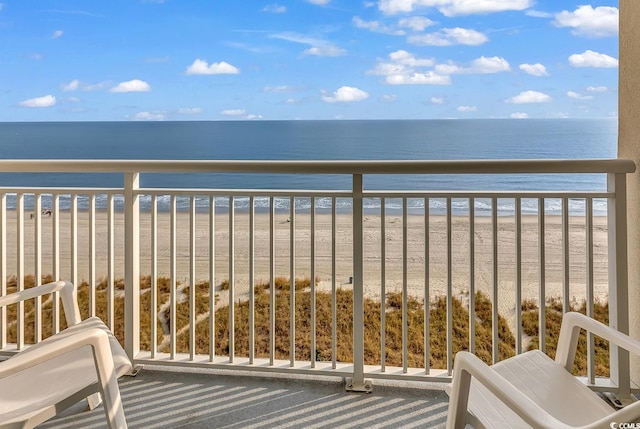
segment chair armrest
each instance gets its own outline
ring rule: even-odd
[[[556,355],[555,359],[558,364],[563,366],[568,372],[572,373],[580,330],[583,329],[600,337],[628,351],[640,356],[640,341],[637,340],[585,315],[575,312],[568,312],[563,317]]]
[[[460,429],[465,427],[468,404],[468,400],[472,378],[487,388],[499,400],[520,416],[525,422],[533,427],[540,428],[559,429],[572,427],[558,420],[547,412],[516,388],[501,375],[474,355],[468,352],[461,351],[456,354],[455,358],[452,387],[450,398],[447,425],[447,429]]]
[[[103,400],[109,428],[115,428],[119,429],[127,427],[121,400],[109,339],[108,333],[100,328],[92,328],[60,338],[56,341],[34,350],[29,353],[19,354],[5,361],[0,364],[0,378],[22,371],[33,369],[34,382],[37,382],[38,372],[37,365],[87,346],[91,347],[97,378]]]
[[[0,379],[14,373],[30,368],[54,358],[71,352],[85,346],[91,346],[96,360],[105,360],[111,362],[111,367],[113,367],[113,361],[111,355],[111,351],[108,334],[100,328],[92,328],[67,336],[61,337],[54,342],[24,354],[20,353],[0,363]]]
[[[75,286],[71,282],[65,281],[58,281],[37,286],[0,297],[0,307],[3,307],[37,297],[59,291],[62,302],[68,326],[74,325],[80,322],[81,318],[77,301],[77,294]]]

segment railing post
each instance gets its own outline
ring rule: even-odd
[[[347,379],[346,390],[350,391],[365,392],[371,391],[372,387],[371,380],[364,380],[364,298],[363,275],[363,179],[362,174],[353,174],[353,209],[352,227],[353,241],[353,365],[353,378]]]
[[[614,193],[614,201],[609,200],[608,208],[609,284],[609,326],[625,334],[629,334],[628,281],[627,250],[627,218],[626,175],[610,173],[607,176],[607,191]],[[629,353],[617,347],[610,347],[610,379],[618,388],[618,399],[624,401],[630,398],[630,366]]]
[[[140,279],[139,272],[139,197],[136,192],[139,188],[139,173],[124,173],[124,213],[125,235],[124,239],[125,291],[125,349],[129,357],[133,360],[140,350],[139,334],[139,313],[140,309],[139,300]]]

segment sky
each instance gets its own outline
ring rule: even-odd
[[[0,121],[309,120],[357,119],[546,118],[592,118],[617,117],[618,43],[618,6],[616,0],[282,0],[277,2],[248,0],[0,0]]]

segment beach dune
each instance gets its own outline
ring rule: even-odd
[[[402,291],[405,277],[408,293],[423,300],[427,283],[430,300],[447,293],[449,257],[446,216],[430,216],[427,223],[422,215],[407,215],[406,245],[403,244],[403,217],[394,215],[386,215],[384,238],[381,233],[381,216],[368,214],[364,220],[364,295],[375,298],[384,293]],[[352,217],[347,214],[337,214],[335,229],[335,274],[333,270],[332,219],[330,214],[315,215],[314,249],[312,249],[311,216],[307,213],[297,214],[291,223],[287,212],[275,216],[275,244],[274,263],[276,276],[290,277],[291,268],[291,228],[295,224],[294,265],[295,278],[310,277],[312,268],[310,254],[314,253],[313,269],[320,290],[331,290],[334,277],[337,287],[350,288],[353,269]],[[96,279],[124,277],[124,233],[123,214],[117,211],[110,219],[106,211],[96,211],[92,230],[88,211],[78,211],[75,238],[70,211],[57,212],[59,225],[58,278],[78,281]],[[210,218],[208,213],[197,213],[195,219],[195,254],[191,256],[190,245],[191,229],[189,213],[178,212],[175,218],[175,240],[171,236],[171,217],[169,213],[159,213],[157,221],[157,276],[170,277],[172,243],[175,243],[176,280],[186,285],[191,283],[190,272],[193,258],[196,282],[209,280],[211,260],[215,265],[215,286],[230,278],[229,214],[216,214],[214,224],[215,254],[210,254]],[[496,282],[501,312],[514,312],[517,279],[516,262],[516,226],[514,216],[501,216],[497,222],[497,271],[494,270],[494,237],[491,217],[475,217],[473,238],[474,254],[473,287],[490,295]],[[542,271],[539,256],[540,240],[537,216],[523,216],[521,230],[522,297],[526,299],[538,299],[542,275],[547,296],[558,297],[562,294],[565,277],[563,236],[561,216],[547,216],[545,220],[544,248],[545,258]],[[35,274],[36,254],[40,254],[40,274],[55,274],[53,262],[54,217],[40,216],[40,234],[36,234],[37,219],[31,219],[31,212],[24,215],[23,253],[24,275]],[[464,216],[454,216],[451,225],[451,282],[453,295],[464,297],[473,286],[470,264],[471,242],[469,219]],[[568,236],[568,272],[570,299],[579,303],[586,295],[587,249],[584,217],[570,217]],[[250,242],[249,214],[236,212],[233,221],[233,273],[236,299],[246,297],[249,282]],[[606,299],[608,293],[607,234],[606,217],[595,217],[593,234],[594,272],[594,292],[597,299]],[[269,282],[271,262],[269,214],[256,214],[253,238],[255,282]],[[18,241],[16,211],[8,211],[5,230],[7,276],[16,275]],[[150,213],[140,213],[140,275],[151,274],[152,237]],[[95,248],[95,263],[91,264],[91,235]],[[382,242],[384,242],[384,290],[382,278]],[[405,250],[407,262],[405,275],[403,260]],[[429,232],[427,245],[424,240],[427,226]],[[73,257],[74,241],[77,258]],[[425,270],[425,254],[429,263]]]

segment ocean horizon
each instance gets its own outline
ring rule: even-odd
[[[0,138],[3,159],[72,159],[287,160],[449,160],[472,159],[588,159],[613,158],[617,157],[617,120],[613,118],[597,119],[397,120],[148,122],[76,122],[0,123]],[[408,175],[364,176],[364,187],[370,190],[500,190],[533,191],[537,190],[602,191],[606,189],[606,178],[604,174],[546,175],[513,174],[509,175]],[[350,190],[352,177],[345,175],[165,174],[141,174],[141,186],[151,188],[165,187],[205,189],[267,189]],[[122,187],[123,180],[120,174],[0,173],[0,186],[103,187]],[[500,199],[498,210],[501,215],[514,213],[514,199]],[[424,213],[424,199],[410,199],[409,204],[411,213]],[[478,215],[491,212],[490,202],[477,199],[475,209]],[[547,214],[559,214],[560,203],[550,199],[544,203]],[[537,200],[523,200],[523,213],[537,213]],[[454,214],[468,213],[468,202],[461,200],[453,203]],[[430,213],[440,213],[445,210],[443,201],[430,199]],[[584,213],[584,199],[570,202],[570,213]],[[606,201],[595,201],[594,214],[606,214]],[[364,210],[379,211],[379,200],[366,200]],[[390,199],[386,207],[393,212],[402,209],[401,201]],[[296,199],[296,210],[309,210],[309,199]],[[317,199],[316,205],[320,211],[331,207],[331,199]],[[216,198],[216,206],[223,210],[229,206],[228,198]],[[240,210],[247,209],[248,199],[236,199],[235,207]],[[268,200],[257,199],[256,210],[268,208]],[[337,209],[349,211],[350,201],[341,200]],[[288,199],[277,201],[279,210],[288,210]],[[143,197],[141,205],[144,210],[150,206],[150,198]],[[160,211],[168,208],[168,202],[161,198],[159,204]],[[69,201],[61,198],[61,210],[69,207]],[[197,203],[204,208],[208,207],[208,197]],[[79,196],[79,208],[86,208],[86,201]],[[106,198],[97,202],[98,208],[106,205]],[[9,196],[8,208],[16,207]],[[121,205],[121,199],[116,200],[116,209]],[[178,204],[183,209],[187,201]]]

